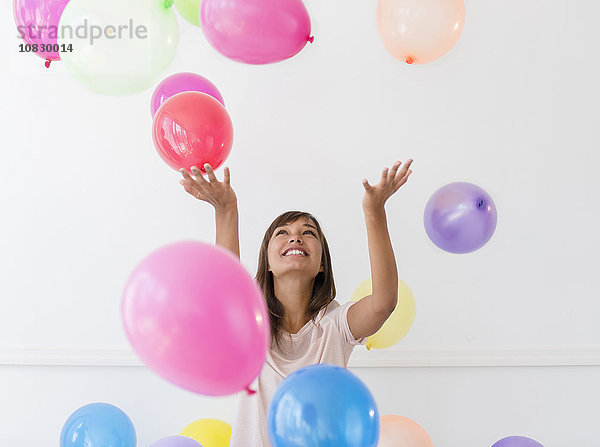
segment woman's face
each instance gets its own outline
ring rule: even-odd
[[[292,272],[304,273],[311,279],[317,276],[318,272],[322,270],[321,260],[322,256],[322,247],[316,227],[312,221],[307,217],[302,217],[293,222],[277,227],[274,231],[269,241],[267,249],[269,269],[275,277]]]

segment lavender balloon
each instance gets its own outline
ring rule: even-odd
[[[543,447],[543,445],[532,439],[526,437],[516,436],[512,436],[510,437],[506,437],[495,443],[492,447]]]
[[[444,186],[436,191],[429,200],[425,208],[424,217],[425,230],[433,243],[441,249],[454,253],[466,253],[474,251],[483,246],[491,237],[495,231],[497,220],[497,214],[495,204],[489,195],[481,188],[473,184],[465,182],[455,182]]]
[[[178,93],[189,91],[195,91],[208,94],[218,100],[224,107],[225,105],[222,96],[214,84],[207,79],[194,73],[183,72],[171,75],[159,83],[154,92],[151,99],[151,113],[153,117],[160,106],[169,98]]]
[[[202,445],[198,442],[192,438],[185,436],[177,435],[173,435],[162,438],[155,442],[150,445],[150,447],[202,447]]]

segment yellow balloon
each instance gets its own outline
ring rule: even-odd
[[[181,432],[180,435],[190,437],[199,442],[204,447],[229,447],[232,428],[230,424],[217,419],[201,419],[187,425]]]
[[[408,333],[414,322],[416,311],[416,304],[413,293],[406,284],[402,280],[398,280],[398,301],[396,307],[390,316],[381,328],[374,334],[367,339],[366,347],[369,351],[371,348],[380,349],[387,348],[397,343]],[[358,301],[364,297],[372,294],[372,279],[368,278],[360,284],[355,290],[351,298],[352,301]]]

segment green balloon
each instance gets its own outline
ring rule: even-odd
[[[192,24],[196,26],[200,26],[199,16],[199,12],[200,4],[201,0],[174,0],[175,6],[180,15],[186,20]]]
[[[173,0],[70,0],[63,11],[58,28],[58,41],[61,59],[71,74],[79,81],[90,89],[101,94],[120,95],[140,92],[153,85],[158,75],[170,65],[175,55],[179,37],[177,20],[171,6]]]

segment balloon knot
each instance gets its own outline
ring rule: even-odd
[[[246,392],[247,390],[248,395],[252,395],[256,393],[256,391],[254,390],[252,390],[248,387],[250,386],[246,387]]]
[[[484,207],[485,205],[485,201],[482,199],[480,199],[477,205],[478,209],[480,209]]]
[[[164,7],[168,9],[169,8],[172,6],[174,0],[164,0]]]
[[[371,350],[371,345],[369,344],[366,345],[367,350],[371,351],[369,350]]]
[[[406,63],[408,64],[412,64],[414,61],[415,60],[411,57],[409,57],[406,59]]]
[[[50,67],[51,59],[50,61],[49,59],[45,61],[45,67],[48,68]]]
[[[307,39],[308,42],[313,43],[314,41],[314,36],[309,36]]]

